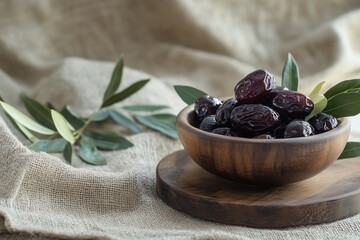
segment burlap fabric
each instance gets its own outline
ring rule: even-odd
[[[279,76],[287,52],[292,52],[301,68],[301,90],[306,92],[322,79],[327,81],[327,87],[341,80],[360,76],[360,18],[359,1],[310,1],[229,1],[160,0],[84,1],[44,1],[0,1],[0,95],[10,103],[22,109],[18,94],[25,92],[42,102],[50,101],[58,107],[69,104],[85,116],[98,108],[115,62],[121,54],[126,58],[126,67],[122,88],[141,78],[152,77],[151,82],[139,93],[124,103],[141,103],[168,104],[175,115],[184,105],[172,89],[173,84],[193,85],[215,96],[230,96],[236,82],[251,70],[262,67]],[[59,156],[33,152],[24,147],[28,143],[1,117],[0,122],[0,230],[2,239],[241,239],[360,239],[360,215],[330,224],[279,230],[250,228],[223,225],[196,219],[171,209],[157,197],[154,190],[156,165],[165,155],[182,148],[179,142],[149,131],[128,137],[137,145],[124,151],[105,152],[109,165],[98,167],[84,164],[74,155],[73,166],[66,165]],[[359,120],[354,119],[351,139],[360,140]]]

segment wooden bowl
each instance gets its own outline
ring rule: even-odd
[[[347,117],[339,120],[339,125],[333,130],[317,135],[306,137],[282,139],[254,139],[226,136],[206,132],[194,127],[194,113],[193,109],[194,105],[190,105],[182,110],[178,115],[176,122],[179,138],[187,154],[199,165],[204,169],[218,176],[241,182],[265,185],[281,185],[304,180],[309,178],[321,172],[337,159],[340,155],[345,146],[349,136],[350,130],[350,121]]]

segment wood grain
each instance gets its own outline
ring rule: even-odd
[[[360,158],[341,160],[337,161],[324,171],[313,178],[300,182],[282,186],[269,188],[243,184],[218,177],[202,169],[182,150],[167,156],[158,164],[156,190],[159,197],[168,205],[192,216],[221,223],[261,228],[280,228],[329,222],[352,216],[360,212]]]

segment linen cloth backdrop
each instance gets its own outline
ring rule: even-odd
[[[258,68],[265,68],[277,76],[281,75],[282,67],[288,52],[292,53],[299,64],[301,77],[301,91],[308,93],[320,80],[326,80],[326,88],[342,80],[360,77],[360,0],[337,1],[333,0],[274,1],[258,0],[253,1],[231,0],[214,1],[186,0],[92,0],[60,1],[40,0],[14,1],[2,0],[0,4],[0,94],[6,101],[23,110],[18,94],[24,92],[43,103],[51,102],[58,107],[68,104],[85,116],[98,108],[115,63],[123,54],[126,65],[122,89],[137,80],[150,77],[151,81],[142,91],[114,107],[119,108],[124,104],[137,103],[168,104],[175,115],[184,105],[172,88],[173,84],[189,85],[199,88],[215,96],[232,96],[234,84],[251,71]],[[155,194],[155,170],[158,162],[166,155],[182,148],[179,141],[170,139],[152,131],[147,131],[128,137],[136,145],[126,150],[104,153],[108,160],[107,166],[93,166],[83,163],[74,154],[72,166],[65,164],[60,156],[32,152],[25,147],[28,143],[8,122],[1,112],[0,125],[0,235],[2,239],[224,239],[360,239],[360,215],[328,224],[276,230],[224,225],[193,218],[168,207]],[[351,140],[360,140],[359,119],[353,119]]]

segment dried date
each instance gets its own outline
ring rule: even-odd
[[[271,130],[280,123],[280,117],[278,113],[272,109],[268,107],[261,104],[245,104],[234,108],[231,113],[230,120],[233,127],[236,131],[243,132],[251,134],[252,133],[257,134],[265,131],[266,130]]]
[[[216,114],[216,118],[217,122],[223,125],[227,125],[229,122],[230,115],[233,109],[237,104],[238,106],[238,102],[235,98],[231,98],[227,100],[217,109]]]
[[[322,133],[333,129],[338,126],[338,122],[336,118],[328,114],[324,113],[320,113],[310,119],[309,122],[314,128],[316,134]]]
[[[284,136],[284,138],[288,138],[303,137],[314,135],[314,130],[310,123],[306,122],[308,121],[298,120],[293,120],[285,127]]]
[[[220,127],[215,129],[211,132],[213,133],[227,136],[236,136],[231,129],[232,128],[224,127]]]
[[[208,95],[200,97],[195,101],[194,108],[195,112],[199,119],[200,120],[204,119],[207,116],[215,114],[218,108],[222,103],[219,99],[213,97]]]
[[[267,104],[269,106],[275,110],[284,118],[289,118],[294,119],[296,118],[303,119],[310,114],[314,107],[314,104],[311,99],[301,93],[287,90],[272,90],[269,94]]]
[[[259,103],[263,101],[269,91],[275,87],[276,81],[273,75],[264,70],[257,70],[247,75],[245,78],[244,78],[238,82],[238,83],[235,87],[234,91],[236,99],[241,103]]]
[[[209,132],[212,132],[214,129],[219,127],[219,125],[216,120],[214,115],[210,115],[210,116],[205,117],[202,121],[199,128],[202,130]]]

